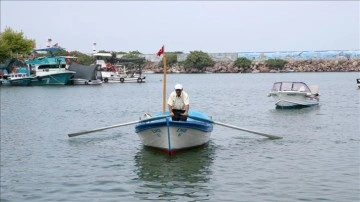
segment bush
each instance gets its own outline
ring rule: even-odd
[[[252,61],[244,57],[240,57],[239,59],[238,57],[234,63],[234,67],[235,66],[239,68],[244,68],[245,70],[249,68],[250,68]]]
[[[271,69],[283,69],[286,63],[288,63],[287,61],[280,59],[269,59],[265,61],[265,64]]]

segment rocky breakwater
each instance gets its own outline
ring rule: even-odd
[[[234,62],[226,61],[216,62],[214,66],[210,67],[206,67],[202,69],[190,68],[186,68],[180,65],[174,65],[167,68],[167,73],[203,73],[207,72],[216,73],[250,73],[259,72],[263,73],[286,72],[290,71],[297,72],[360,72],[360,58],[344,59],[337,59],[315,59],[303,60],[289,59],[285,65],[282,69],[270,67],[266,65],[265,61],[252,61],[252,62],[249,68],[238,67],[234,66]],[[162,73],[163,69],[157,65],[158,63],[147,63],[144,68],[144,70],[150,70],[156,73]]]

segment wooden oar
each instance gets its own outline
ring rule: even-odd
[[[77,132],[75,133],[71,133],[67,135],[70,137],[72,137],[81,135],[95,132],[100,131],[117,127],[125,126],[138,123],[147,122],[152,121],[169,117],[169,115],[164,116],[154,117],[142,120],[135,121],[119,124],[114,125],[105,127],[98,128],[90,130]]]
[[[204,121],[204,122],[217,124],[222,126],[239,130],[255,134],[267,137],[270,139],[282,139],[282,137],[267,134],[255,131],[243,128],[242,128],[235,126],[211,120],[198,117],[192,116],[189,115],[188,117],[193,119],[195,120]]]

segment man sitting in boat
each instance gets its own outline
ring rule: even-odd
[[[186,121],[187,119],[189,108],[189,98],[188,94],[184,91],[183,92],[183,88],[181,84],[176,84],[175,87],[175,91],[172,92],[169,97],[168,102],[169,111],[173,121]]]

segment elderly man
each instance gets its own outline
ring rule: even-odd
[[[175,87],[175,91],[172,92],[169,97],[168,102],[169,111],[173,121],[186,121],[187,119],[189,108],[189,98],[188,94],[184,91],[183,92],[183,88],[181,84],[176,84]]]

